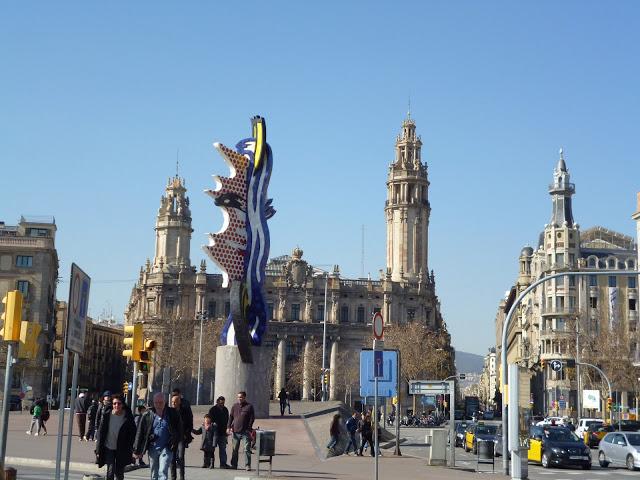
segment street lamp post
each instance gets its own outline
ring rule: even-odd
[[[198,364],[197,377],[196,400],[196,405],[199,405],[199,401],[201,380],[201,359],[202,349],[203,327],[203,320],[208,317],[206,312],[198,312],[197,317],[200,321],[200,330],[199,347]]]
[[[323,336],[322,359],[322,380],[321,384],[322,388],[322,401],[327,401],[327,382],[325,382],[326,362],[326,348],[327,326],[327,306],[328,284],[328,279],[329,273],[324,271],[325,275],[325,285],[324,298],[323,321]]]

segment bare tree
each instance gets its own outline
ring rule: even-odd
[[[303,389],[303,385],[305,378],[305,369],[310,388],[314,393],[314,397],[321,389],[320,377],[322,369],[322,347],[319,343],[311,342],[309,349],[305,354],[304,348],[290,369],[287,381],[287,390],[291,392],[296,392],[302,395]]]

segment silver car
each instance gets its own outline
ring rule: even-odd
[[[611,464],[614,466],[625,466],[630,470],[634,470],[640,466],[640,433],[634,432],[625,432],[618,431],[614,432],[610,432],[603,438],[598,447],[598,458],[600,466],[604,468]]]

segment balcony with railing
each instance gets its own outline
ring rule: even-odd
[[[541,329],[539,332],[540,341],[566,338],[575,337],[575,332],[566,327],[561,328],[553,328]]]
[[[578,310],[576,307],[556,306],[543,306],[540,311],[542,316],[547,317],[560,317],[574,315],[578,314]]]

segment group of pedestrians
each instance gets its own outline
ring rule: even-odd
[[[164,393],[158,392],[153,397],[153,405],[148,409],[138,407],[138,413],[136,417],[120,395],[109,395],[106,402],[104,394],[97,413],[96,462],[100,467],[107,465],[107,480],[123,480],[125,467],[134,462],[141,462],[144,455],[148,455],[151,480],[185,480],[185,451],[193,440],[193,435],[201,435],[200,449],[203,453],[203,468],[214,468],[215,449],[218,448],[219,468],[237,468],[240,445],[245,449],[245,469],[251,470],[251,434],[255,417],[253,406],[247,401],[245,392],[238,392],[237,399],[230,412],[225,405],[225,397],[219,397],[204,417],[200,428],[194,428],[193,414],[189,402],[183,397],[178,389],[174,389],[167,404]],[[232,448],[231,465],[227,464],[227,435],[232,435]]]
[[[371,456],[375,456],[374,433],[374,428],[378,428],[378,438],[379,440],[382,432],[379,422],[380,419],[375,420],[372,415],[372,411],[365,411],[363,415],[357,411],[353,411],[352,415],[348,418],[344,425],[349,438],[347,445],[344,451],[345,454],[349,455],[351,450],[358,456],[363,456],[363,452],[368,448]],[[336,447],[340,439],[342,428],[341,416],[338,414],[334,414],[329,430],[330,436],[330,440],[327,446],[330,453],[336,454]],[[380,449],[378,447],[378,455],[381,455]]]

